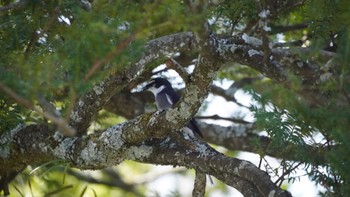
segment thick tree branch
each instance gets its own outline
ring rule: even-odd
[[[247,108],[247,106],[245,106],[237,101],[235,97],[234,98],[234,93],[239,89],[230,88],[227,90],[224,89],[218,86],[213,85],[211,91],[213,94],[218,95],[224,98],[225,100],[234,102],[235,103],[241,107],[243,107]]]
[[[152,162],[158,162],[163,165],[171,165],[175,162],[184,161],[183,165],[188,168],[193,168],[199,170],[204,173],[209,174],[218,178],[227,184],[232,186],[239,190],[245,196],[290,196],[290,194],[278,188],[274,184],[270,184],[270,179],[268,175],[249,162],[233,158],[229,158],[200,142],[193,142],[194,147],[190,150],[181,147],[177,148],[177,145],[173,143],[165,144],[159,147],[155,145],[153,150],[157,156],[157,158],[152,158]],[[144,162],[149,162],[149,157],[144,157],[139,161]],[[169,151],[165,150],[167,146],[173,148]]]
[[[120,90],[127,84],[128,80],[124,74],[118,74],[109,77],[105,80],[94,86],[93,89],[81,97],[79,99],[74,105],[72,112],[70,114],[70,125],[77,130],[77,136],[81,136],[85,134],[87,129],[90,125],[92,119],[102,107],[110,98],[116,91]]]
[[[262,41],[256,38],[247,36],[246,34],[232,38],[224,40],[226,41],[220,40],[215,43],[215,38],[212,36],[210,37],[212,49],[208,49],[209,52],[213,52],[217,54],[221,57],[222,64],[234,62],[249,66],[257,70],[266,76],[282,84],[288,88],[291,86],[288,76],[288,71],[301,78],[302,82],[302,88],[298,93],[311,105],[326,105],[329,101],[328,96],[322,93],[317,87],[322,83],[329,79],[324,76],[330,74],[320,69],[320,66],[317,66],[298,58],[300,53],[310,53],[307,48],[286,49],[276,48],[271,50],[271,55],[266,65],[264,65],[264,54],[262,48]],[[162,49],[169,50],[170,46],[173,48],[172,52],[183,50],[190,48],[190,50],[198,50],[195,37],[190,33],[179,33],[168,37],[170,38],[169,43],[163,43],[166,41],[162,41],[165,37],[156,41],[164,44]],[[152,54],[157,57],[162,56],[156,51],[161,49],[156,47],[158,50],[148,50],[149,54],[145,57],[152,57]],[[322,56],[329,59],[334,57],[334,53],[323,51],[321,51]],[[150,43],[150,48],[155,45],[150,42]],[[176,43],[171,40],[173,39],[177,39]],[[338,103],[344,103],[343,100]]]
[[[130,139],[128,133],[137,132],[137,128],[130,128],[129,124],[141,124],[135,120],[131,120],[126,123],[112,127],[99,134],[91,135],[84,138],[69,138],[63,139],[58,137],[54,137],[55,130],[44,125],[31,125],[14,129],[11,136],[0,136],[10,144],[12,148],[8,150],[5,156],[3,150],[1,156],[2,164],[0,172],[5,171],[30,164],[43,163],[55,159],[60,159],[70,162],[75,166],[81,169],[100,169],[118,164],[126,159],[156,164],[167,165],[179,165],[200,170],[204,173],[216,176],[227,184],[231,185],[240,190],[243,194],[247,194],[253,191],[262,196],[266,196],[272,192],[279,195],[274,196],[289,196],[284,192],[273,184],[267,174],[257,168],[251,163],[232,158],[229,158],[219,153],[202,143],[192,139],[188,143],[192,145],[192,149],[184,149],[183,146],[174,141],[167,139],[159,141],[153,141],[150,146],[143,143],[136,143]],[[14,166],[11,162],[16,162],[19,164]],[[153,136],[146,132],[148,137]],[[156,133],[162,133],[161,129]],[[21,163],[17,160],[21,157]],[[150,119],[155,118],[152,115]],[[152,129],[146,131],[152,132]]]
[[[257,133],[252,125],[240,125],[236,126],[224,127],[218,125],[210,124],[199,122],[199,127],[203,134],[204,139],[208,142],[214,144],[219,145],[231,150],[237,150],[250,152],[258,154],[268,155],[277,158],[288,160],[301,161],[307,163],[311,163],[315,165],[323,165],[328,162],[326,162],[326,154],[329,150],[323,147],[319,147],[305,144],[301,146],[300,144],[286,143],[285,150],[277,149],[269,145],[271,141],[271,138],[265,136],[261,136],[254,133]],[[297,152],[303,152],[308,156],[300,156]],[[265,150],[258,148],[263,146]]]
[[[83,138],[72,138],[62,139],[58,137],[54,137],[54,129],[40,125],[32,125],[12,131],[12,136],[1,136],[1,139],[13,140],[13,149],[10,157],[3,162],[5,170],[7,170],[20,165],[10,167],[11,163],[11,159],[16,159],[12,162],[18,162],[17,159],[22,158],[20,164],[25,166],[29,164],[42,163],[50,160],[59,158],[64,160],[73,162],[74,165],[82,169],[100,169],[112,165],[116,165],[126,159],[130,159],[143,162],[146,161],[150,163],[168,165],[183,165],[189,168],[199,168],[202,172],[211,174],[228,184],[233,186],[241,191],[246,195],[250,195],[255,196],[261,192],[256,193],[257,191],[251,180],[245,181],[246,177],[241,178],[240,174],[227,175],[226,169],[239,169],[241,165],[245,166],[246,164],[238,163],[223,167],[222,158],[227,163],[231,163],[214,151],[206,148],[202,150],[200,147],[205,148],[199,144],[195,152],[189,152],[189,150],[180,146],[179,149],[174,149],[175,144],[167,140],[156,145],[156,143],[151,143],[151,146],[136,144],[143,144],[137,141],[132,142],[132,137],[126,133],[133,132],[143,136],[136,124],[143,124],[138,120],[147,118],[148,114],[144,114],[145,118],[138,118],[116,126],[109,129],[98,135],[93,135]],[[185,163],[177,163],[182,154],[189,154],[181,160]],[[202,158],[198,161],[194,162],[192,158]],[[151,131],[151,129],[142,128],[142,131]],[[255,177],[255,181],[264,181],[259,178]],[[226,137],[229,141],[234,138]],[[213,160],[213,156],[220,157]],[[130,127],[130,125],[136,125],[136,127]],[[225,131],[226,135],[231,132]],[[154,117],[150,116],[149,121]],[[214,136],[221,136],[220,133]],[[153,135],[145,134],[149,137]],[[167,144],[168,148],[163,146]],[[255,170],[251,173],[256,173]],[[252,186],[250,188],[247,184]]]
[[[226,44],[218,44],[217,51],[226,63],[230,62],[245,65],[257,70],[266,76],[282,84],[287,88],[291,88],[291,82],[289,79],[288,74],[293,74],[299,77],[302,85],[300,90],[294,90],[300,95],[312,106],[326,106],[329,102],[328,95],[325,94],[317,87],[322,83],[328,80],[324,75],[333,75],[330,73],[326,73],[321,70],[319,66],[314,65],[299,58],[298,53],[308,53],[308,49],[303,48],[291,49],[271,49],[271,55],[267,62],[264,63],[264,53],[262,47],[262,41],[254,37],[247,36],[245,33],[241,36],[237,36],[230,41],[227,41]],[[324,57],[328,57],[331,58],[327,52],[323,52]],[[345,103],[342,99],[338,104]]]

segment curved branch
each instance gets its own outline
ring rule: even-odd
[[[157,158],[147,157],[143,157],[136,160],[143,162],[150,162],[163,165],[173,165],[174,162],[179,164],[188,168],[193,168],[199,170],[204,173],[217,177],[225,183],[234,187],[240,191],[245,196],[291,196],[288,192],[282,190],[272,183],[269,176],[251,163],[246,161],[227,157],[222,154],[217,152],[208,146],[197,141],[197,142],[192,143],[193,149],[184,149],[176,144],[172,142],[167,144],[161,143],[163,146],[153,146],[153,151]]]
[[[247,108],[249,107],[242,105],[244,104],[239,103],[234,96],[234,94],[237,89],[234,91],[229,90],[231,89],[227,90],[226,90],[218,86],[213,85],[211,91],[213,94],[218,95],[224,98],[225,100],[234,102],[234,104],[235,102],[238,106]]]
[[[283,49],[277,48],[271,49],[271,53],[267,61],[264,61],[264,53],[262,47],[262,41],[254,37],[250,37],[245,34],[234,37],[230,40],[226,40],[226,43],[220,42],[216,48],[216,50],[220,55],[222,59],[225,63],[238,63],[253,68],[266,76],[282,84],[288,88],[292,87],[292,83],[289,79],[288,74],[293,73],[294,75],[299,77],[302,82],[301,90],[296,91],[312,106],[326,106],[329,102],[329,96],[325,94],[318,88],[320,84],[330,79],[323,76],[326,74],[328,75],[332,73],[325,73],[320,68],[320,66],[316,66],[299,58],[299,53],[310,53],[309,49],[302,48],[288,49]],[[321,51],[320,53],[326,58],[331,58],[335,55],[329,52]],[[344,103],[344,101],[340,99],[339,104]]]
[[[187,141],[189,145],[185,150],[183,145],[168,138],[164,140],[150,141],[153,126],[146,131],[141,131],[131,125],[143,124],[139,120],[145,118],[138,118],[120,125],[114,126],[99,134],[91,135],[84,138],[69,138],[63,139],[54,135],[55,129],[42,125],[31,125],[18,128],[12,131],[10,136],[0,136],[11,144],[5,156],[2,152],[0,159],[2,164],[0,171],[1,173],[5,171],[12,170],[24,165],[46,162],[55,159],[61,159],[68,162],[72,162],[74,166],[84,169],[101,169],[110,166],[117,165],[127,159],[155,164],[168,165],[178,165],[187,167],[197,169],[204,173],[217,177],[226,183],[239,189],[245,195],[256,193],[252,196],[267,196],[275,191],[275,196],[289,196],[289,194],[279,188],[272,182],[267,174],[248,162],[233,158],[229,158],[200,142],[194,139]],[[148,141],[142,143],[131,140],[134,133],[141,133],[146,132],[144,139]],[[160,124],[154,116],[149,116],[145,113],[145,117]],[[163,133],[162,128],[154,133]],[[12,165],[14,161],[18,165]]]
[[[250,152],[252,153],[268,155],[272,157],[286,159],[286,160],[301,161],[307,163],[311,163],[315,165],[323,165],[327,163],[326,154],[329,150],[323,147],[318,147],[306,144],[304,145],[289,143],[286,144],[284,150],[279,149],[269,146],[271,138],[265,136],[261,136],[254,133],[257,133],[251,124],[240,125],[236,126],[224,127],[217,125],[204,123],[198,121],[200,128],[203,134],[204,140],[215,145],[219,145],[231,150],[237,150]],[[297,152],[303,152],[307,155],[301,156]],[[267,147],[263,152],[259,147]]]

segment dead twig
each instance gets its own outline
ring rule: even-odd
[[[240,119],[234,118],[230,118],[222,117],[216,114],[217,115],[205,116],[197,116],[196,119],[206,119],[221,120],[231,121],[232,122],[242,124],[251,124],[253,123]]]
[[[186,70],[185,70],[183,66],[182,66],[175,60],[171,58],[169,59],[165,62],[165,63],[168,68],[171,69],[175,70],[180,76],[184,81],[186,84],[188,81],[190,76]]]

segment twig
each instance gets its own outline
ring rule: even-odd
[[[45,112],[49,113],[55,116],[56,117],[60,117],[61,113],[57,110],[53,104],[46,100],[46,99],[40,92],[38,95],[38,100],[39,104]]]
[[[212,87],[211,92],[216,95],[223,97],[225,100],[233,102],[237,104],[238,106],[243,107],[249,109],[249,107],[242,104],[238,102],[232,93],[218,86],[212,85]]]
[[[283,172],[283,173],[275,182],[276,186],[278,182],[281,181],[280,183],[281,185],[284,180],[284,177],[288,174],[295,170],[297,168],[302,164],[303,164],[303,162],[299,162],[297,165]],[[283,169],[284,171],[284,168]]]
[[[76,132],[73,128],[69,127],[66,121],[60,117],[54,117],[56,116],[49,113],[43,111],[32,103],[19,95],[13,91],[8,87],[2,83],[0,81],[0,90],[2,91],[10,97],[14,99],[17,103],[26,107],[36,112],[45,118],[52,121],[53,122],[60,128],[60,130],[64,136],[74,136]]]
[[[263,158],[261,155],[260,158],[258,166],[259,170],[261,167],[261,166]]]
[[[176,71],[181,77],[184,81],[186,84],[188,81],[190,76],[186,70],[175,60],[171,58],[169,59],[165,62],[165,63],[167,67]]]
[[[233,122],[243,124],[252,124],[252,123],[241,119],[231,118],[222,117],[216,114],[215,115],[207,116],[197,116],[196,119],[207,119],[220,120],[224,120]]]
[[[268,141],[262,151],[264,155],[266,154],[265,153],[270,143],[270,141]],[[259,165],[258,166],[260,170],[262,163],[262,161],[265,156],[263,156],[262,157],[259,153],[260,157]]]
[[[59,7],[55,7],[57,8],[54,8],[52,17],[50,19],[43,29],[42,29],[38,34],[36,29],[32,36],[32,37],[29,42],[26,48],[24,53],[26,58],[28,56],[32,50],[35,45],[35,44],[40,37],[45,33],[49,31],[49,30],[52,26],[57,20],[58,14],[59,16],[60,11]]]
[[[169,70],[168,68],[163,68],[165,69],[162,69],[158,71],[152,73],[152,75],[156,75],[160,73],[165,72]]]

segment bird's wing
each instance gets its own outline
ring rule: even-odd
[[[203,137],[202,133],[198,127],[197,123],[195,119],[191,119],[188,124],[187,127],[189,127],[193,132],[197,134],[201,137],[203,138]]]
[[[170,91],[165,93],[166,97],[166,98],[171,105],[174,106],[180,99],[176,92],[174,91]]]

